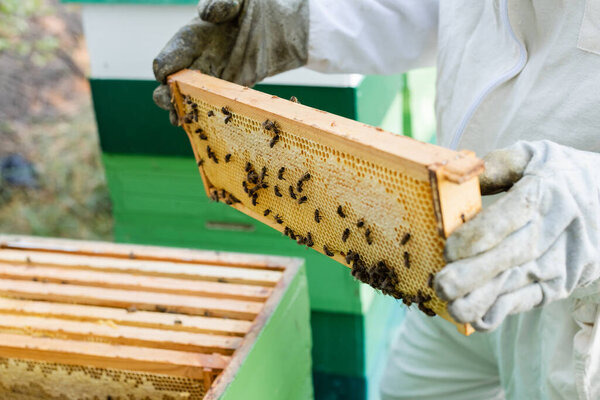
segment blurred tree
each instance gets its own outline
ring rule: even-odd
[[[4,52],[13,52],[23,57],[27,57],[37,65],[42,66],[55,56],[55,51],[59,45],[59,41],[56,37],[45,34],[39,30],[33,29],[36,19],[51,13],[52,11],[43,0],[0,0],[0,54]]]

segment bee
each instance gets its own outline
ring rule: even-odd
[[[343,233],[342,236],[342,241],[345,242],[346,242],[350,235],[350,229],[348,228],[346,228]]]
[[[263,129],[267,130],[268,131],[272,129],[274,124],[274,123],[267,119],[262,124]]]
[[[269,187],[269,185],[265,182],[261,182],[259,186],[260,188],[265,189]]]
[[[199,136],[200,139],[203,140],[207,140],[208,138],[206,134],[202,133],[200,133]]]
[[[271,140],[269,144],[270,148],[273,148],[275,144],[279,141],[280,137],[279,134],[276,134]],[[275,127],[274,129],[276,129]]]
[[[302,192],[303,188],[303,184],[304,182],[309,180],[311,177],[310,173],[306,173],[303,177],[301,177],[297,184],[297,190],[298,192]]]
[[[281,180],[285,180],[285,177],[284,179],[283,175],[285,171],[285,167],[281,167],[278,172],[278,179]]]
[[[345,213],[344,213],[341,205],[339,205],[337,209],[337,213],[341,218],[345,218],[346,217]]]
[[[182,321],[178,319],[175,319],[173,323],[176,325],[181,325],[182,323]]]
[[[265,217],[269,215],[271,211],[270,209],[265,209],[263,213],[263,214]]]
[[[159,305],[156,305],[155,308],[155,310],[162,313],[167,312],[167,308],[163,306]]]
[[[401,245],[405,245],[410,239],[411,237],[410,233],[406,233],[402,239],[401,241]]]
[[[202,166],[204,162],[204,161],[203,159],[199,159],[197,163],[198,166]]]
[[[263,181],[267,175],[267,167],[265,166],[263,166],[261,172],[260,176],[260,180]]]
[[[252,202],[253,206],[255,206],[259,203],[257,203],[258,193],[253,193],[252,198]]]
[[[315,209],[314,214],[314,219],[316,223],[320,223],[321,219],[321,218],[320,214],[319,209]]]
[[[280,132],[280,130],[276,123],[277,122],[273,122],[273,126],[272,129],[273,131],[276,135],[277,137]]]
[[[283,220],[279,214],[276,214],[274,218],[275,220],[278,224],[282,224],[283,222]]]
[[[257,184],[258,182],[258,174],[253,170],[252,170],[248,172],[247,177],[248,181],[254,184]]]
[[[427,284],[427,285],[429,288],[433,288],[434,279],[435,275],[432,273],[430,273],[428,277]]]
[[[436,315],[436,313],[432,310],[424,305],[423,303],[419,303],[418,306],[419,310],[431,317],[437,316]]]
[[[194,108],[194,111],[196,111],[198,107],[199,106],[195,103],[192,103],[191,106],[193,110]]]
[[[404,264],[407,269],[410,269],[410,255],[406,250],[403,255],[404,260]]]
[[[194,116],[190,114],[186,114],[183,119],[183,122],[187,124],[189,124],[193,122],[194,121],[193,117]]]
[[[194,133],[199,134],[203,132],[203,129],[201,128],[199,128],[194,131],[196,132]]]
[[[188,104],[188,105],[193,103],[190,97],[186,95],[183,99],[184,103]]]
[[[327,256],[332,257],[334,256],[334,253],[330,251],[326,245],[324,245],[323,248],[323,250]]]
[[[207,112],[207,116],[210,117],[214,116],[214,112],[211,110],[210,110]]]
[[[302,204],[306,202],[307,200],[307,196],[303,196],[298,200],[298,204]]]
[[[224,122],[225,124],[229,123],[232,117],[232,115],[228,115],[224,118]]]
[[[245,193],[249,193],[249,189],[248,188],[247,183],[248,182],[244,181],[242,183],[243,188]]]
[[[249,162],[248,161],[245,168],[245,172],[250,172],[253,168],[251,163]]]
[[[290,99],[291,102],[295,103],[300,104],[300,103],[296,97],[295,96],[291,96]]]
[[[127,310],[128,313],[136,312],[137,311],[137,307],[133,305],[132,305],[128,307]]]
[[[231,196],[227,196],[226,198],[225,196],[225,203],[228,205],[232,205],[233,203],[233,202],[230,197]]]
[[[214,191],[211,191],[210,196],[211,200],[216,201],[218,201],[219,200],[218,193],[216,190],[212,190]]]
[[[290,239],[295,240],[296,240],[296,235],[294,232],[290,227],[286,226],[284,230],[283,229],[283,234],[290,237]]]
[[[236,203],[240,203],[240,200],[236,197],[234,195],[230,194],[229,197],[234,204]]]
[[[228,163],[230,160],[232,155],[229,153],[230,154],[226,154],[225,158],[225,162]]]
[[[289,194],[292,199],[296,200],[297,198],[296,194],[295,194],[292,186],[289,186]]]
[[[412,304],[412,297],[409,295],[405,295],[402,300],[404,304],[408,307],[410,307]]]
[[[279,189],[278,186],[274,186],[274,192],[277,197],[282,197],[282,194],[281,194]]]
[[[372,243],[371,232],[370,228],[367,228],[365,231],[365,237],[368,244],[371,245]]]
[[[353,261],[356,254],[354,251],[350,250],[349,250],[345,256],[345,260],[347,264],[349,264]]]
[[[364,225],[365,224],[364,219],[361,219],[357,221],[356,225],[358,228],[362,228]]]
[[[302,182],[310,180],[311,176],[310,173],[307,173],[301,177],[300,181],[302,181]]]
[[[314,246],[314,242],[310,231],[309,233],[308,231],[306,239],[306,244],[308,247],[312,247]]]
[[[306,238],[302,236],[298,235],[297,239],[297,243],[300,245],[305,245],[306,243]]]
[[[224,106],[224,107],[221,108],[221,112],[225,115],[227,116],[231,115],[231,112],[227,109],[228,108]]]

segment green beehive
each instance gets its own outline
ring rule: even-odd
[[[270,229],[223,205],[209,202],[204,193],[188,140],[181,130],[170,125],[166,114],[152,103],[152,92],[156,85],[152,76],[151,61],[171,35],[195,14],[195,0],[137,0],[82,0],[83,23],[91,60],[91,86],[105,169],[114,209],[115,237],[118,242],[139,243],[229,251],[265,253],[305,258],[310,298],[313,351],[313,377],[316,399],[365,399],[376,384],[376,367],[380,365],[389,327],[400,322],[403,311],[394,299],[377,294],[370,288],[354,280],[343,267],[321,255],[300,248]],[[295,96],[304,104],[396,132],[403,131],[402,76],[322,75],[302,69],[281,75],[257,85],[256,89],[285,98]],[[326,282],[337,282],[333,287]]]

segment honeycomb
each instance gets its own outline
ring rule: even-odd
[[[140,372],[38,361],[25,360],[16,358],[0,358],[0,390],[3,400],[58,399],[69,399],[128,400],[133,399],[156,400],[185,400],[202,399],[205,393],[204,383],[199,380],[181,377],[156,374],[148,374]]]
[[[357,155],[327,141],[305,134],[297,125],[286,123],[257,108],[240,106],[242,100],[213,96],[214,91],[204,96],[202,89],[185,91],[179,86],[172,85],[174,100],[182,124],[190,139],[207,191],[213,200],[223,202],[277,229],[290,239],[324,254],[350,267],[353,276],[386,294],[402,300],[408,306],[414,305],[428,316],[440,315],[448,319],[445,303],[437,297],[432,287],[434,274],[444,266],[443,251],[445,239],[439,233],[430,180],[415,176],[401,165],[395,166]]]

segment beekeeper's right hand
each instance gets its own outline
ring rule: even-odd
[[[251,86],[269,76],[305,65],[308,57],[308,30],[309,26],[308,1],[302,0],[199,0],[198,7],[198,16],[178,31],[168,42],[153,62],[153,70],[157,81],[161,84],[154,92],[153,98],[158,106],[170,112],[171,123],[177,125],[177,118],[172,106],[169,88],[165,83],[168,75],[186,68],[195,69],[207,74],[246,86]]]

